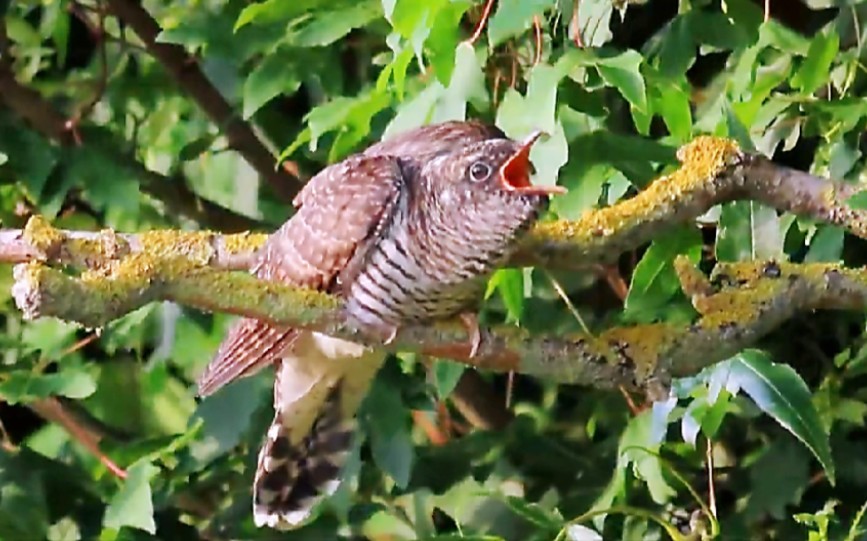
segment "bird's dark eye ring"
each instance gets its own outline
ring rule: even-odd
[[[481,162],[476,162],[472,164],[469,170],[469,175],[471,179],[475,182],[481,182],[489,178],[492,171],[490,166],[485,163]]]

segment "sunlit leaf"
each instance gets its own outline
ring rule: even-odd
[[[625,99],[641,111],[646,111],[647,107],[646,87],[640,69],[643,59],[637,51],[626,51],[618,55],[606,58],[600,58],[595,64],[602,78],[609,84],[618,89]]]
[[[62,396],[75,399],[80,399],[90,396],[96,389],[96,384],[91,374],[83,369],[70,367],[53,374],[31,374],[25,371],[16,371],[0,382],[0,397],[11,404],[55,396]]]
[[[829,70],[839,47],[839,37],[835,31],[826,34],[818,34],[811,40],[807,56],[800,68],[792,78],[792,84],[803,92],[808,94],[813,92],[820,86],[827,83]]]
[[[125,526],[142,530],[152,534],[156,532],[156,527],[150,482],[159,470],[149,462],[143,461],[137,463],[128,469],[127,476],[120,490],[114,495],[106,509],[103,523],[106,527],[117,529]]]
[[[779,259],[783,252],[783,234],[781,222],[776,210],[751,201],[724,204],[721,215],[716,246],[717,257],[721,260],[734,261],[772,259]]]
[[[510,318],[514,321],[520,321],[523,312],[524,304],[524,280],[523,273],[518,269],[500,269],[491,278],[488,283],[486,297],[490,297],[494,290],[498,292],[506,308]]]
[[[251,72],[244,82],[243,95],[243,118],[248,118],[266,103],[280,94],[290,95],[297,91],[301,83],[301,70],[295,60],[300,51],[297,50],[281,50],[273,53],[265,57],[261,63]]]
[[[782,426],[804,443],[822,465],[832,483],[836,475],[828,438],[812,400],[809,390],[799,375],[789,365],[773,363],[766,354],[756,350],[747,350],[733,358],[728,365],[729,372],[727,388],[732,392],[745,391],[761,410],[772,417]]]
[[[534,16],[541,15],[555,4],[553,0],[502,0],[497,3],[497,7],[488,24],[488,34],[490,45],[495,46],[509,38],[521,33],[530,27]]]

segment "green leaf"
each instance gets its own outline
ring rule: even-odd
[[[46,140],[27,128],[4,118],[4,114],[0,113],[0,151],[7,160],[5,166],[13,171],[19,181],[23,183],[29,193],[37,202],[41,202],[43,193],[50,174],[58,163],[59,151]]]
[[[439,99],[433,115],[432,122],[439,122],[449,120],[464,120],[466,116],[467,101],[474,100],[480,103],[486,103],[488,99],[485,86],[484,71],[474,48],[468,42],[463,42],[457,48],[455,55],[455,65],[449,85],[441,95]]]
[[[629,102],[640,111],[648,111],[645,81],[639,70],[644,58],[637,51],[628,50],[615,56],[598,59],[595,64],[600,76],[610,85],[616,88],[623,96]]]
[[[21,338],[22,344],[26,346],[28,351],[38,351],[43,358],[57,358],[61,353],[75,342],[78,326],[74,324],[55,319],[41,319],[30,323],[22,330]]]
[[[467,368],[467,365],[451,361],[436,359],[433,364],[432,371],[434,382],[434,386],[438,397],[442,400],[446,399],[452,392],[459,382],[461,377]]]
[[[0,152],[0,166],[1,166],[8,162],[8,155],[2,152]]]
[[[845,232],[842,228],[830,225],[824,225],[818,227],[817,231],[810,241],[810,247],[804,259],[804,263],[835,262],[839,262],[842,256]]]
[[[356,3],[328,12],[317,14],[309,23],[292,29],[286,39],[286,43],[300,48],[325,46],[331,44],[344,36],[354,29],[361,27],[382,15],[380,0],[362,0]]]
[[[329,161],[333,162],[344,156],[356,146],[370,131],[372,117],[390,104],[390,95],[373,91],[353,98],[347,97],[338,97],[329,102],[314,108],[306,117],[308,129],[301,133],[292,144],[281,153],[279,160],[285,159],[304,143],[309,141],[311,150],[315,152],[320,136],[333,131],[338,131],[335,141],[329,153]]]
[[[859,191],[848,199],[846,201],[846,205],[855,210],[867,210],[867,191]]]
[[[429,122],[433,110],[445,90],[439,81],[435,81],[413,98],[402,103],[398,108],[397,113],[388,124],[381,139],[386,140],[398,134],[423,125]]]
[[[730,393],[736,394],[739,389],[745,391],[761,410],[772,417],[782,426],[803,442],[822,465],[832,484],[835,480],[835,471],[828,437],[822,425],[820,417],[812,401],[810,392],[803,380],[789,365],[773,363],[765,353],[757,350],[747,350],[728,361],[729,376],[726,387]]]
[[[684,441],[695,446],[699,429],[708,438],[714,439],[728,411],[729,400],[731,395],[725,391],[718,393],[715,400],[711,400],[709,391],[705,390],[690,402],[681,420],[681,433]]]
[[[81,399],[90,396],[96,389],[96,385],[92,375],[82,368],[69,367],[58,373],[37,375],[26,371],[16,371],[11,373],[0,384],[0,395],[3,399],[11,404],[31,401],[52,396],[63,396],[74,399]]]
[[[401,398],[400,390],[396,381],[387,382],[386,380],[398,379],[387,370],[383,370],[375,381],[364,402],[363,413],[367,426],[367,432],[370,439],[373,458],[379,468],[388,474],[400,488],[405,488],[409,482],[415,455],[410,429],[410,418]]]
[[[674,269],[674,260],[678,255],[687,254],[691,262],[696,263],[700,260],[702,242],[700,232],[694,228],[681,228],[654,241],[645,253],[633,272],[629,292],[625,302],[625,316],[630,317],[652,313],[667,306],[672,297],[680,292],[681,286]]]
[[[426,537],[424,541],[506,541],[503,538],[495,535],[467,535],[452,533],[438,535],[431,537]]]
[[[509,318],[513,321],[520,321],[523,313],[524,305],[524,279],[523,272],[519,269],[515,269],[507,268],[496,271],[492,276],[488,283],[486,294],[486,299],[496,290],[499,294],[507,311]]]
[[[256,67],[245,80],[243,90],[243,118],[248,119],[268,101],[281,94],[291,95],[297,91],[301,83],[301,73],[295,59],[301,52],[296,49],[280,49],[266,56]]]
[[[108,528],[119,529],[124,526],[139,529],[154,534],[156,531],[150,481],[160,470],[147,461],[142,461],[135,464],[127,470],[127,477],[122,487],[111,499],[106,509],[103,519],[103,525]]]
[[[783,255],[783,224],[774,209],[752,201],[739,201],[724,205],[720,216],[716,247],[717,258],[722,261],[743,261],[769,259],[780,259]]]
[[[425,43],[427,58],[433,68],[438,80],[444,84],[450,80],[456,61],[456,51],[464,41],[461,25],[461,21],[466,11],[472,7],[473,3],[468,0],[459,0],[440,4],[441,8],[436,15],[428,37]],[[478,54],[486,54],[485,49],[480,49]],[[481,86],[482,90],[488,92],[483,82]]]
[[[613,36],[610,29],[610,22],[613,12],[613,3],[609,0],[581,0],[580,4],[572,4],[573,8],[579,6],[577,24],[582,42],[588,47],[600,47],[610,41]],[[575,40],[573,29],[570,24],[570,39]]]
[[[554,6],[554,0],[501,0],[498,4],[495,12],[488,22],[488,35],[490,46],[494,47],[506,40],[522,33],[529,28],[535,15],[541,15],[547,10]]]
[[[659,57],[659,67],[662,77],[666,79],[677,79],[684,75],[695,61],[695,45],[692,34],[692,28],[697,11],[693,11],[675,18],[665,31]]]
[[[684,142],[688,141],[692,134],[692,113],[689,93],[686,85],[678,85],[670,79],[663,81],[654,81],[651,87],[655,90],[651,93],[652,99],[652,109],[660,115],[673,136]]]
[[[759,44],[763,46],[770,46],[788,54],[805,55],[809,54],[809,50],[811,43],[804,36],[780,23],[773,18],[762,24],[760,28]]]
[[[654,429],[654,416],[652,410],[646,410],[630,420],[626,428],[621,435],[618,447],[618,470],[627,468],[631,465],[635,474],[646,482],[652,498],[658,505],[666,502],[676,495],[676,491],[668,484],[663,474],[662,464],[657,456],[664,433]]]
[[[45,481],[44,477],[52,473],[36,467],[45,465],[35,460],[33,451],[23,449],[23,453],[0,452],[0,538],[9,540],[44,539],[50,518]]]
[[[780,520],[788,517],[787,506],[800,501],[802,495],[810,483],[810,472],[809,455],[796,443],[790,439],[778,438],[773,440],[764,448],[764,452],[750,469],[750,485],[752,490],[748,497],[745,514],[752,521],[764,518],[768,514]]]
[[[230,451],[238,445],[252,424],[255,411],[271,400],[271,393],[259,378],[244,378],[234,382],[200,403],[193,416],[191,423],[201,420],[203,426],[201,438],[194,443],[192,453],[197,460],[204,463]]]
[[[862,156],[861,150],[855,145],[850,144],[847,140],[841,139],[831,145],[828,167],[830,177],[836,179],[843,179],[853,168],[859,161]]]
[[[235,32],[247,24],[265,24],[289,20],[302,14],[321,3],[321,0],[294,0],[290,2],[283,0],[267,0],[263,2],[253,3],[246,6],[244,8],[237,17],[234,27]]]
[[[557,531],[563,527],[564,522],[561,517],[537,504],[527,502],[521,498],[513,496],[506,496],[503,500],[511,510],[529,522],[544,529]]]
[[[818,34],[811,40],[806,58],[791,80],[791,84],[806,94],[811,94],[821,86],[828,83],[830,67],[839,49],[839,37],[835,31],[831,31],[828,35]]]

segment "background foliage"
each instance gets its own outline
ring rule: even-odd
[[[724,539],[864,539],[860,523],[867,487],[867,415],[865,317],[857,313],[805,313],[752,349],[695,377],[675,382],[674,398],[651,407],[638,397],[506,376],[479,375],[447,362],[402,356],[384,368],[361,414],[366,437],[343,488],[316,521],[301,531],[281,534],[252,527],[249,490],[256,451],[270,417],[270,374],[237,383],[204,403],[194,400],[193,381],[218,344],[229,319],[165,304],[148,306],[95,333],[53,320],[22,323],[9,297],[10,269],[3,269],[0,494],[0,539],[336,539],[362,535],[376,540],[425,539],[698,539],[720,528]],[[181,2],[154,0],[143,4],[162,29],[157,41],[184,46],[239,117],[255,125],[259,138],[307,175],[387,134],[432,121],[470,117],[494,121],[513,137],[538,127],[552,134],[532,152],[540,183],[558,182],[571,190],[553,204],[552,214],[566,219],[628,196],[674,165],[674,149],[699,133],[715,133],[812,173],[857,181],[865,179],[865,1],[797,2],[710,1],[499,0],[483,22],[484,4],[467,0],[208,0]],[[58,139],[21,120],[35,112],[0,106],[0,216],[7,227],[19,227],[30,213],[42,213],[66,228],[138,231],[165,226],[229,228],[229,223],[179,217],[176,198],[201,196],[273,228],[287,217],[287,198],[235,151],[207,111],[208,101],[152,54],[113,10],[122,0],[23,0],[1,3],[0,62],[71,121]],[[650,321],[688,321],[694,314],[676,284],[671,261],[681,253],[710,268],[715,260],[865,261],[865,244],[838,229],[795,218],[748,201],[717,207],[696,225],[678,227],[610,266],[567,272],[505,270],[495,275],[482,317],[557,332]],[[128,474],[122,481],[87,447],[75,427],[98,428],[101,451]],[[565,289],[581,316],[580,322],[556,293],[552,278]],[[140,166],[163,175],[144,183]]]

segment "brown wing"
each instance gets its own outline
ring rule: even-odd
[[[363,242],[390,217],[404,180],[399,160],[389,156],[354,156],[323,170],[313,178],[295,198],[296,214],[269,238],[259,253],[253,272],[259,278],[330,291],[337,276]],[[239,377],[253,374],[263,367],[278,361],[296,338],[295,329],[275,327],[253,319],[244,318],[234,324],[199,381],[199,396],[207,396]]]

